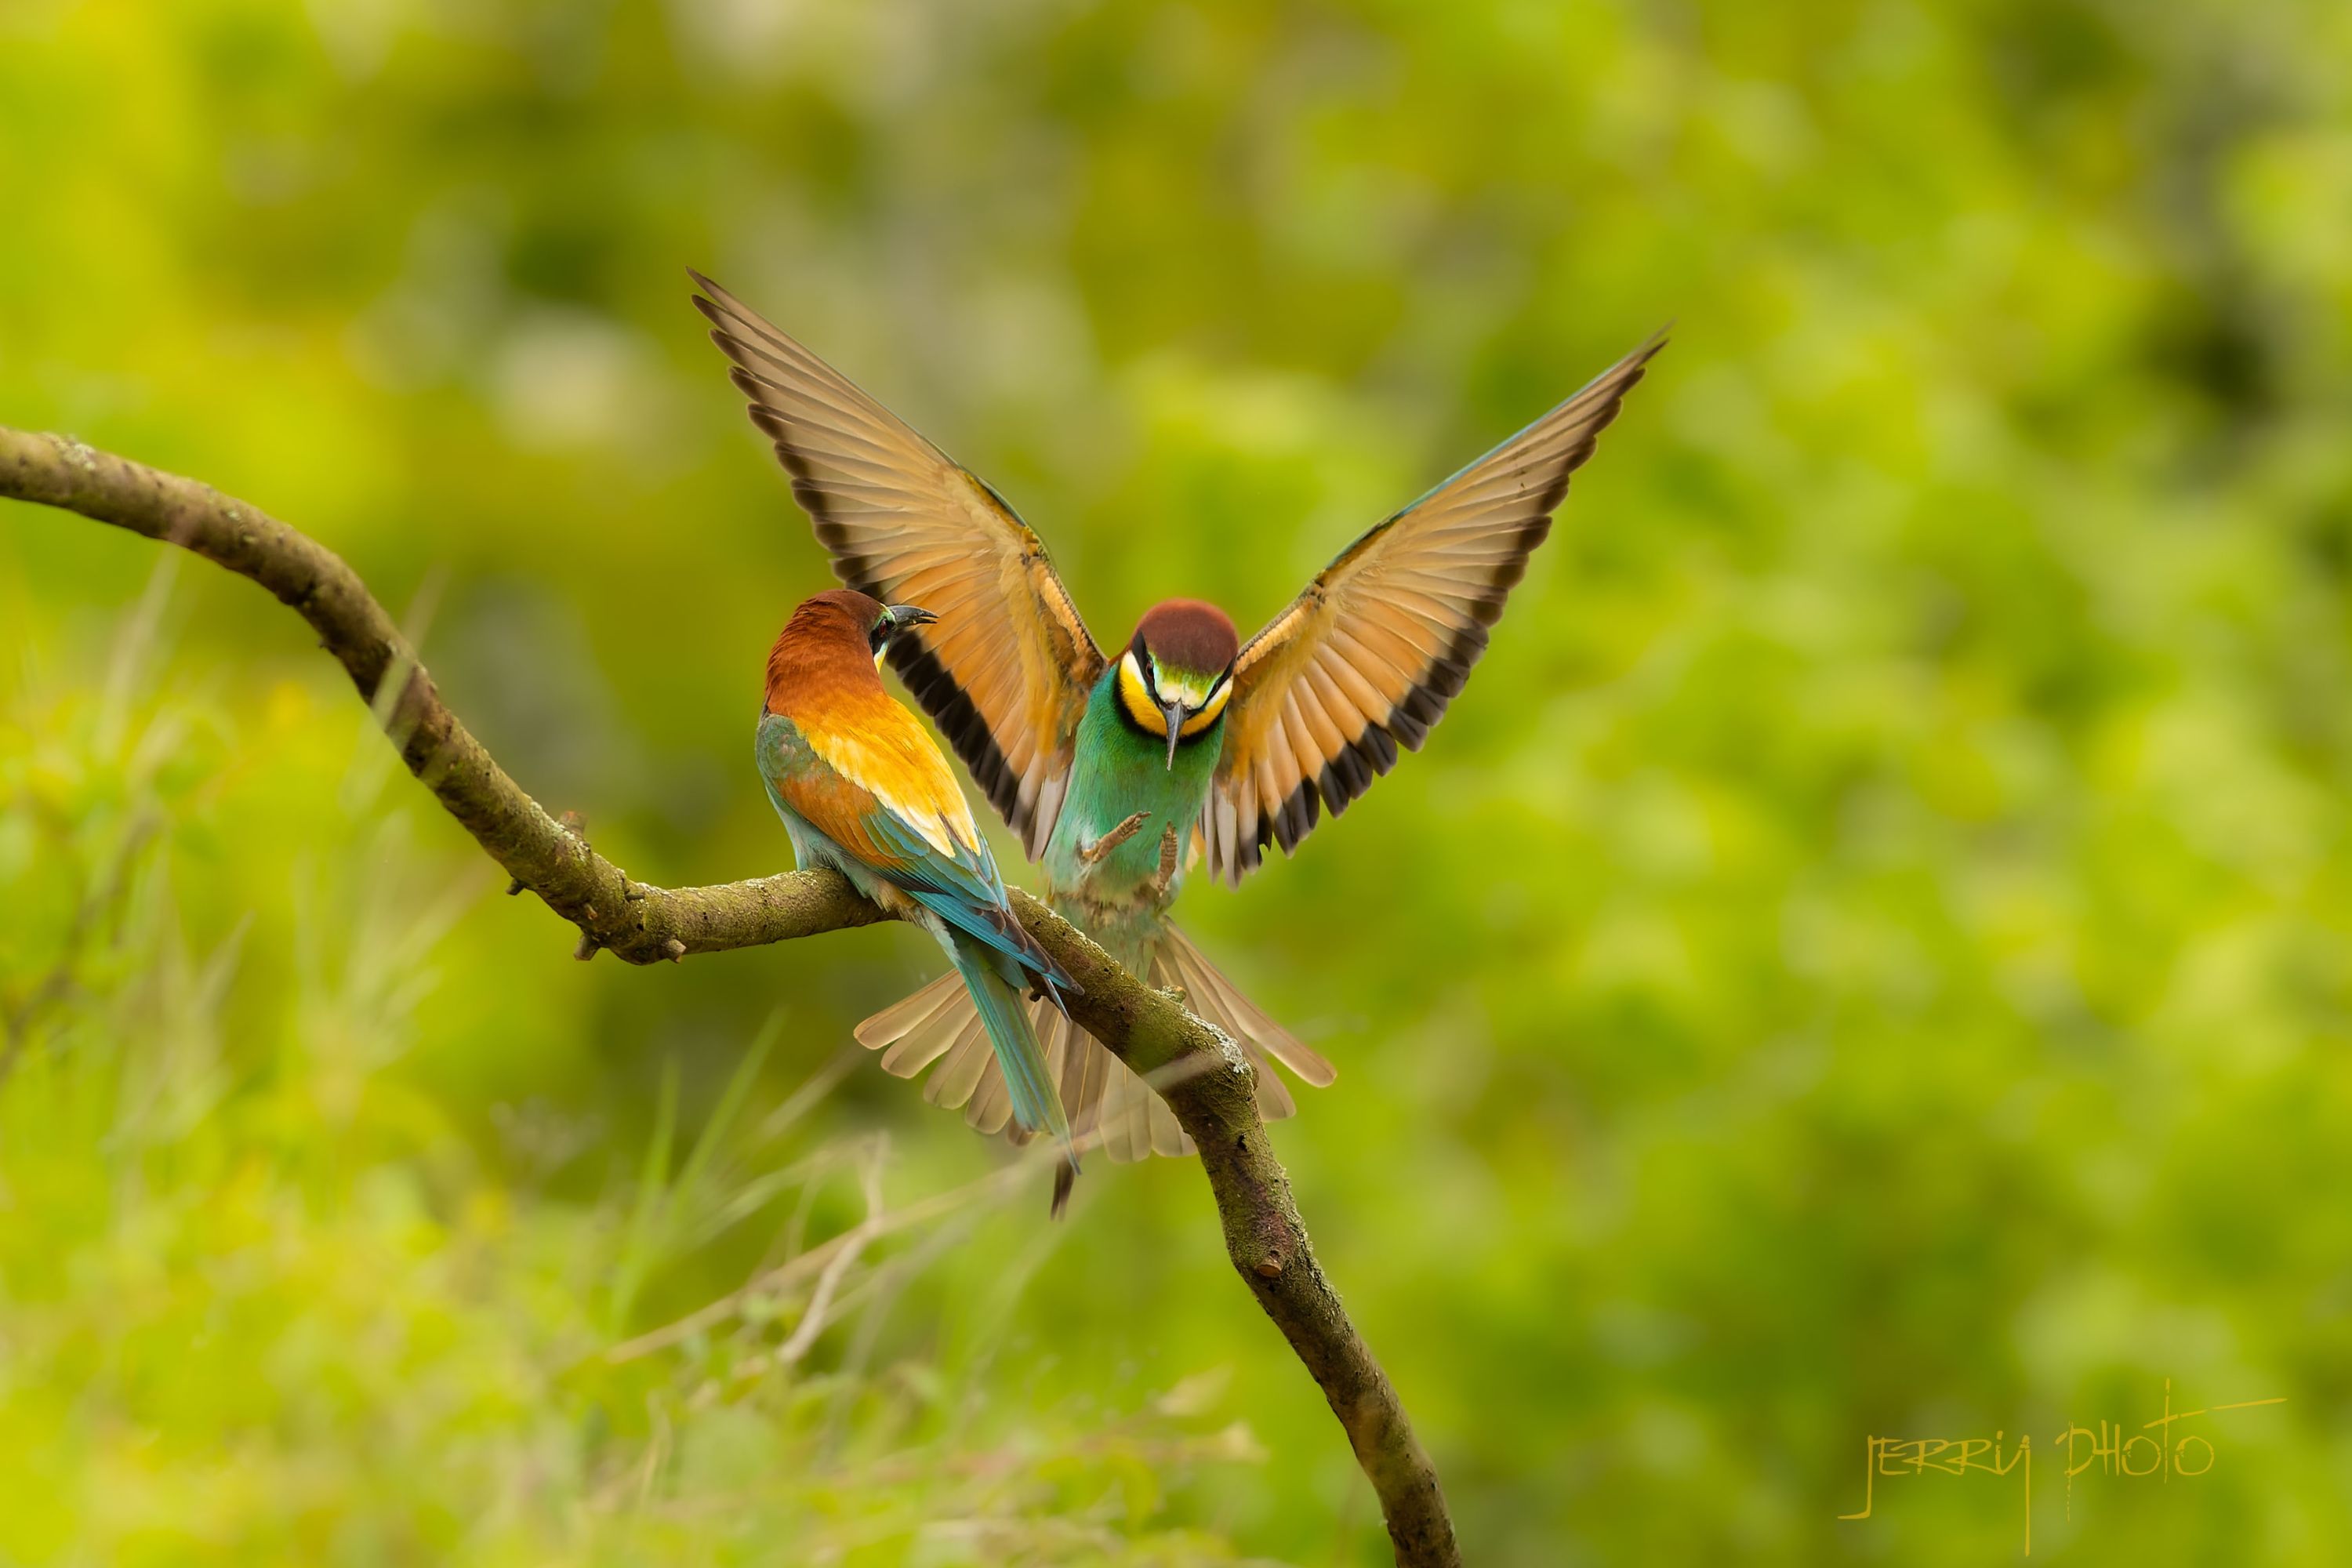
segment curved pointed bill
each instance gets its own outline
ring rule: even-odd
[[[877,669],[880,670],[890,646],[898,637],[915,626],[937,622],[939,618],[934,613],[913,605],[888,605],[884,607],[883,618],[874,629],[870,640]]]
[[[1163,702],[1162,707],[1166,721],[1167,751],[1166,764],[1168,771],[1172,771],[1173,763],[1187,717],[1187,709],[1180,700]]]

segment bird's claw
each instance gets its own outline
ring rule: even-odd
[[[1128,816],[1091,843],[1082,843],[1077,851],[1080,861],[1090,866],[1097,863],[1140,830],[1149,819],[1149,813],[1138,812]]]
[[[1177,825],[1171,821],[1167,826],[1162,837],[1158,871],[1152,884],[1153,897],[1158,900],[1167,899],[1179,869],[1180,855],[1180,836]]]

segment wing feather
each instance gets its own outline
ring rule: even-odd
[[[836,723],[803,722],[793,714],[771,711],[761,719],[763,768],[775,800],[869,869],[959,929],[1004,953],[1054,984],[1068,989],[1069,978],[1021,925],[1009,905],[1002,878],[945,762],[913,716],[881,692],[877,681],[867,702],[852,694],[832,694]]]
[[[1570,398],[1351,544],[1242,650],[1236,665],[1223,753],[1199,831],[1211,873],[1236,885],[1273,844],[1292,851],[1327,808],[1336,816],[1395,763],[1401,749],[1416,751],[1465,684],[1532,552],[1542,541],[1570,479],[1665,339],[1661,334],[1625,357]]]
[[[940,618],[893,642],[889,660],[1034,858],[1044,851],[1064,794],[1077,722],[1104,660],[1038,539],[986,483],[957,464],[831,367],[708,279],[691,274],[703,293],[694,303],[713,324],[712,339],[733,363],[732,380],[750,401],[751,421],[770,438],[843,582],[887,603],[917,603]]]

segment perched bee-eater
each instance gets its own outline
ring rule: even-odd
[[[1577,469],[1664,340],[1655,336],[1552,410],[1357,540],[1245,646],[1222,610],[1180,598],[1150,608],[1115,658],[1099,651],[1038,540],[992,487],[958,465],[827,364],[699,274],[700,308],[843,580],[879,598],[920,598],[944,618],[892,643],[888,658],[1046,875],[1049,903],[1153,984],[1181,986],[1192,1006],[1256,1057],[1261,1110],[1271,1120],[1296,1109],[1265,1057],[1322,1087],[1335,1069],[1242,995],[1165,917],[1182,867],[1205,859],[1212,874],[1236,885],[1271,843],[1289,854],[1327,808],[1335,816],[1426,736],[1463,685]],[[1113,1161],[1189,1152],[1190,1143],[1160,1098],[1092,1039],[1041,1006],[1036,1014],[1078,1137],[1098,1132]],[[969,1007],[950,976],[859,1026],[889,1070],[909,1077],[961,1042]],[[926,1090],[986,1131],[1003,1125],[988,1086],[958,1072],[953,1056]]]
[[[816,594],[797,607],[770,652],[754,754],[768,793],[792,839],[799,868],[831,867],[882,909],[919,924],[935,938],[954,967],[953,980],[968,1001],[941,1074],[957,1073],[971,1086],[987,1068],[996,1128],[1012,1120],[1025,1136],[1049,1132],[1065,1146],[1053,1207],[1060,1213],[1077,1157],[1057,1085],[1039,1044],[1025,994],[1034,985],[1044,1005],[1055,1007],[1071,980],[1023,928],[1011,910],[993,857],[944,757],[919,721],[886,691],[879,663],[894,641],[939,617],[912,605],[882,603],[856,590]]]

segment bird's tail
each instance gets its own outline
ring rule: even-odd
[[[937,1061],[924,1094],[934,1104],[966,1110],[967,1121],[985,1134],[1004,1131],[1020,1142],[1029,1134],[1014,1126],[1012,1098],[969,988],[960,973],[941,977],[856,1026],[859,1043],[883,1052],[881,1066],[896,1076],[911,1078]],[[1049,1078],[1057,1080],[1074,1134],[1081,1142],[1097,1138],[1113,1162],[1192,1153],[1192,1146],[1159,1095],[1084,1031],[1048,1003],[1028,1004],[1034,1033],[1042,1040]],[[1161,926],[1144,968],[1152,985],[1181,987],[1189,1008],[1241,1043],[1257,1068],[1259,1111],[1269,1121],[1295,1114],[1296,1106],[1282,1079],[1269,1068],[1269,1057],[1309,1085],[1326,1087],[1337,1077],[1333,1066],[1254,1005],[1172,925]]]
[[[1329,1060],[1303,1043],[1240,991],[1180,930],[1170,923],[1161,925],[1151,965],[1151,983],[1157,986],[1176,986],[1184,993],[1188,1008],[1264,1057],[1271,1057],[1310,1087],[1328,1087],[1336,1079],[1336,1069]],[[1290,1114],[1294,1108],[1286,1105],[1279,1113],[1269,1113],[1269,1120]]]
[[[1008,962],[990,947],[958,931],[950,934],[950,952],[972,1005],[976,1025],[990,1047],[994,1067],[1009,1100],[1012,1120],[1027,1133],[1052,1135],[1062,1144],[1065,1170],[1057,1174],[1054,1209],[1057,1215],[1066,1200],[1069,1183],[1077,1172],[1077,1155],[1057,1086],[1055,1070],[1046,1058],[1022,989],[999,971]]]

